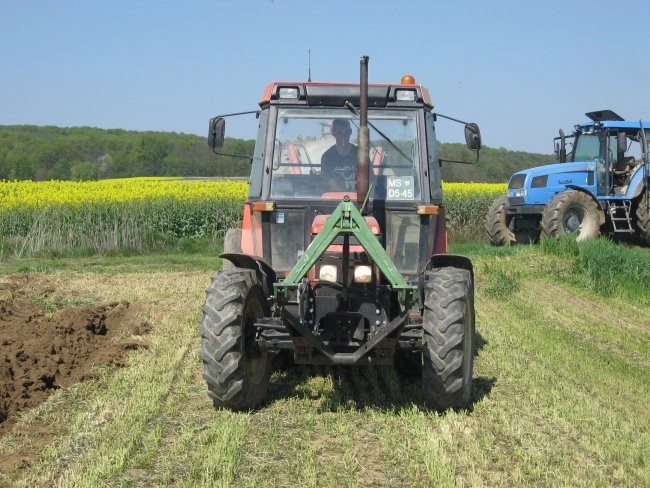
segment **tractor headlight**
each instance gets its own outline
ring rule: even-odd
[[[519,189],[515,190],[508,190],[508,197],[515,198],[519,197],[521,198],[526,196],[526,189]]]
[[[399,101],[415,101],[416,97],[416,95],[415,90],[396,90],[396,100]]]
[[[336,282],[337,278],[337,269],[335,265],[331,265],[327,264],[320,267],[319,274],[319,279],[325,281]]]
[[[298,97],[298,88],[296,87],[283,87],[279,88],[279,98],[282,99],[297,99]]]
[[[354,281],[358,283],[370,283],[372,276],[372,270],[371,266],[365,265],[360,265],[355,267],[354,272]]]

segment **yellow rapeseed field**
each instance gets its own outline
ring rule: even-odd
[[[245,198],[248,186],[244,181],[226,180],[188,180],[173,178],[159,178],[145,177],[81,182],[63,181],[46,181],[42,182],[24,181],[0,181],[0,210],[7,211],[20,207],[40,207],[56,205],[84,205],[100,203],[128,202],[163,197],[173,197],[182,201],[197,199],[232,199],[242,202]],[[450,198],[475,199],[486,195],[492,198],[505,193],[506,183],[442,183],[445,196]]]
[[[67,250],[82,249],[95,251],[124,248],[149,249],[169,238],[219,237],[230,227],[237,225],[241,218],[242,206],[247,194],[248,184],[241,180],[192,180],[177,178],[156,178],[148,177],[77,182],[65,181],[0,181],[0,237],[19,240],[22,253],[41,251],[47,249]],[[443,183],[448,223],[454,236],[471,237],[479,233],[487,209],[494,198],[505,193],[506,184],[478,183]]]
[[[187,180],[172,178],[149,178],[133,178],[78,182],[68,181],[45,181],[41,182],[19,181],[0,182],[0,210],[7,211],[19,207],[41,207],[57,205],[89,205],[101,203],[129,202],[171,197],[183,201],[202,199],[235,199],[241,202],[246,197],[247,185],[244,181],[224,180]]]

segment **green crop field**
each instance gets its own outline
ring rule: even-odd
[[[80,182],[64,181],[0,181],[0,259],[42,254],[81,253],[87,254],[155,251],[173,246],[178,240],[195,241],[202,239],[217,242],[229,227],[237,226],[241,219],[244,201],[247,194],[247,182],[235,179],[209,180],[171,178],[127,178],[120,179]],[[475,239],[484,237],[484,220],[489,206],[497,196],[505,194],[506,185],[498,183],[444,183],[446,213],[451,236],[457,239]]]
[[[212,409],[201,374],[199,327],[204,291],[220,260],[207,254],[168,254],[113,257],[31,258],[5,260],[0,269],[0,285],[6,286],[19,277],[22,289],[0,295],[0,322],[14,302],[46,305],[43,316],[55,321],[82,307],[127,302],[138,323],[147,324],[147,334],[117,336],[111,341],[147,344],[131,350],[120,364],[96,366],[87,380],[55,391],[45,402],[21,412],[0,435],[0,486],[248,486],[253,487],[339,486],[650,486],[650,320],[650,254],[599,240],[581,245],[563,241],[499,249],[473,243],[453,246],[452,251],[471,256],[476,272],[477,347],[471,408],[462,411],[432,412],[422,407],[420,378],[402,378],[391,368],[359,368],[296,367],[275,371],[267,402],[256,411],[240,413]]]

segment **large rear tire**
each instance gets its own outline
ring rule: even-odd
[[[203,322],[201,327],[203,371],[203,377],[207,382],[208,394],[216,407],[224,407],[234,410],[250,410],[259,405],[266,395],[272,370],[272,354],[257,350],[255,342],[255,332],[253,324],[256,319],[270,314],[261,286],[252,270],[234,267],[222,271],[213,278],[210,286],[206,291],[206,299],[202,308],[203,314]]]
[[[508,204],[508,196],[502,196],[497,198],[489,208],[486,218],[486,229],[492,244],[496,246],[508,246],[516,243],[516,238],[514,233],[510,228],[510,221],[512,217],[508,218],[507,213]]]
[[[471,274],[468,270],[452,267],[443,267],[427,272],[425,276],[425,304],[423,322],[424,335],[422,355],[423,366],[422,371],[424,401],[428,407],[440,410],[451,408],[462,408],[468,406],[471,397],[474,351],[475,331],[474,293]]]
[[[649,192],[647,188],[643,194],[642,193],[638,201],[636,211],[636,223],[639,233],[645,244],[650,245],[650,209],[647,205],[648,201],[648,196],[645,192]]]
[[[581,191],[569,190],[558,193],[552,197],[544,209],[541,222],[542,236],[559,238],[566,234],[572,234],[576,236],[576,240],[581,241],[586,239],[595,238],[600,235],[600,227],[602,223],[602,213],[598,208],[596,201],[589,195]]]

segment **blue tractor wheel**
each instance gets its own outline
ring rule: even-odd
[[[508,246],[516,242],[516,238],[511,226],[512,217],[508,217],[507,210],[509,204],[507,196],[501,196],[496,199],[490,207],[486,216],[486,230],[490,238],[491,243],[496,246]]]
[[[578,241],[598,237],[600,233],[600,226],[602,222],[602,213],[596,201],[585,192],[573,190],[567,190],[553,196],[544,209],[541,221],[542,236],[559,238],[567,234],[575,235]]]
[[[647,188],[639,199],[636,210],[636,224],[642,239],[644,240],[646,244],[650,245],[650,208],[648,205],[649,201],[648,196],[645,192],[648,192]]]

